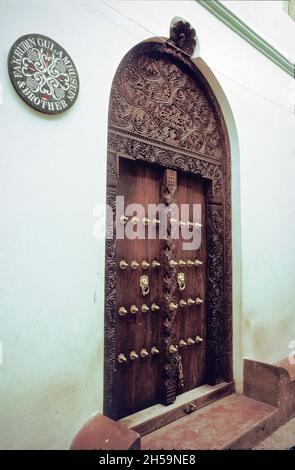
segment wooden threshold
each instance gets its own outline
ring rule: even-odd
[[[179,395],[173,404],[166,406],[158,404],[123,418],[118,421],[143,436],[187,415],[186,408],[190,405],[195,406],[197,410],[206,406],[214,401],[218,400],[230,394],[234,391],[234,382],[221,382],[215,386],[203,385],[197,388]]]

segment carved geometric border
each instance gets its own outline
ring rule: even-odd
[[[150,143],[150,144],[159,148],[175,151],[180,151],[182,155],[186,155],[189,157],[198,158],[205,161],[210,161],[217,165],[222,166],[222,158],[225,158],[225,155],[221,155],[221,158],[213,157],[204,153],[197,152],[181,148],[175,145],[168,144],[165,142],[160,142],[155,139],[148,137],[144,136],[140,136],[133,132],[127,131],[111,124],[108,129],[109,133],[113,133],[131,138],[135,138],[139,142],[141,141],[147,144]]]

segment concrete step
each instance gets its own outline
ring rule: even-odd
[[[251,448],[260,442],[270,434],[273,430],[273,423],[278,412],[278,408],[272,406],[234,393],[209,405],[142,437],[141,442],[141,448],[154,450],[159,449],[204,450],[202,449],[247,449]]]

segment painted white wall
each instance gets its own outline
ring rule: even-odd
[[[295,49],[293,37],[294,37],[294,21],[286,12],[283,7],[283,0],[252,0],[248,1],[242,0],[221,0],[222,3],[257,33],[274,46],[291,61],[295,59]]]
[[[104,241],[93,238],[93,207],[105,201],[105,179],[108,97],[115,70],[125,53],[138,42],[154,35],[167,36],[172,16],[183,16],[196,28],[200,42],[201,59],[196,59],[206,72],[209,80],[220,99],[229,126],[233,153],[234,313],[234,370],[237,387],[241,389],[242,356],[273,362],[287,355],[289,341],[295,338],[295,326],[292,313],[295,300],[294,277],[294,142],[293,83],[291,77],[263,56],[194,1],[167,1],[145,1],[51,0],[0,0],[0,79],[2,87],[0,154],[1,211],[0,340],[3,345],[3,364],[0,368],[0,448],[67,448],[75,432],[90,415],[102,409]],[[30,109],[16,94],[9,81],[6,64],[9,48],[18,37],[29,32],[39,32],[53,38],[67,50],[76,64],[80,78],[80,95],[72,109],[60,116],[44,116]],[[295,44],[294,29],[285,33]]]

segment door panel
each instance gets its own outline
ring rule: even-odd
[[[183,347],[179,347],[179,351],[181,355],[183,370],[183,379],[184,387],[181,391],[185,392],[203,384],[205,372],[205,360],[206,342],[205,333],[206,329],[205,322],[205,302],[199,305],[194,304],[181,307],[179,302],[181,298],[186,301],[190,298],[194,300],[198,297],[202,300],[205,300],[206,275],[206,262],[205,209],[205,190],[204,183],[199,179],[178,172],[178,178],[176,200],[177,205],[185,204],[189,204],[189,220],[193,221],[193,204],[201,204],[201,210],[200,217],[203,227],[195,230],[201,230],[201,244],[198,249],[188,250],[183,250],[183,243],[188,241],[180,238],[175,251],[175,260],[194,261],[197,259],[201,260],[203,264],[199,267],[191,266],[177,267],[177,273],[183,272],[185,277],[185,289],[180,292],[177,285],[177,298],[178,308],[175,320],[176,330],[176,339],[187,341],[188,337],[194,340],[197,334],[204,341]],[[187,218],[183,221],[187,222]]]
[[[118,418],[128,415],[157,403],[159,403],[165,355],[163,335],[163,324],[165,320],[164,302],[164,287],[163,282],[164,266],[152,268],[152,260],[162,261],[161,251],[163,247],[163,241],[159,240],[158,231],[156,239],[148,239],[148,227],[144,227],[144,239],[116,239],[117,280],[116,289],[117,297],[116,340],[116,357],[123,353],[127,362],[117,363],[116,385],[118,401]],[[183,272],[185,277],[185,290],[179,291],[177,283],[174,302],[178,304],[177,313],[174,321],[176,345],[180,354],[183,372],[183,387],[179,389],[179,393],[190,390],[204,383],[206,338],[205,337],[205,304],[180,307],[179,303],[181,299],[196,298],[205,299],[206,279],[205,207],[205,187],[200,179],[178,172],[177,177],[177,190],[175,200],[176,204],[189,204],[190,208],[189,221],[193,218],[192,204],[201,204],[202,239],[200,248],[191,250],[183,250],[183,239],[177,240],[174,257],[177,262],[181,259],[185,261],[199,259],[204,263],[199,267],[175,267],[176,273]],[[161,192],[164,170],[158,167],[122,158],[119,165],[119,176],[116,194],[124,196],[124,209],[130,204],[139,203],[144,207],[144,213],[139,218],[148,217],[148,204],[161,204]],[[143,275],[148,276],[150,289],[147,295],[142,295],[139,278]],[[202,338],[202,342],[179,348],[179,340],[195,339],[197,334]],[[135,314],[130,313],[130,306],[135,304],[138,310]],[[135,269],[131,269],[131,264],[134,259],[140,265]],[[145,260],[151,265],[146,269],[141,268],[141,264]],[[151,312],[153,302],[161,308],[157,311]],[[149,307],[149,311],[142,313],[141,308],[144,303]],[[140,351],[147,349],[148,356],[141,358]],[[128,266],[124,269],[120,269],[120,261],[125,261]],[[127,312],[122,316],[117,312],[123,306]],[[152,354],[151,350],[154,345],[159,350],[159,354]],[[130,354],[133,350],[138,357],[131,361]],[[128,220],[129,228],[132,215],[128,213]]]
[[[144,260],[151,262],[158,259],[160,251],[158,239],[147,240],[147,226],[145,230],[146,238],[141,240],[136,239],[132,240],[126,239],[116,241],[117,266],[122,259],[128,263],[128,267],[124,270],[118,269],[117,288],[117,307],[124,306],[128,312],[125,316],[118,315],[117,328],[117,354],[124,353],[127,359],[126,363],[118,365],[117,387],[119,402],[119,417],[123,416],[152,405],[158,402],[158,394],[161,366],[161,355],[151,355],[151,349],[154,345],[160,350],[160,311],[152,312],[150,308],[153,302],[160,305],[162,296],[160,290],[161,286],[160,279],[160,270],[156,268],[142,269],[140,265],[136,270],[129,267],[133,259],[140,264]],[[124,159],[120,160],[120,176],[118,180],[118,195],[125,195],[125,207],[130,204],[139,203],[143,206],[147,215],[147,204],[152,203],[158,204],[160,200],[159,183],[162,171],[156,168]],[[141,275],[149,276],[150,291],[148,295],[142,296],[139,281]],[[129,359],[130,351],[135,351],[140,358],[134,360]],[[130,314],[130,305],[136,305],[139,310],[136,314]],[[144,358],[140,357],[140,352],[145,347],[150,355]],[[149,311],[144,313],[140,310],[143,303],[149,307]]]

